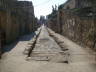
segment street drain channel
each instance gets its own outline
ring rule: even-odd
[[[31,48],[30,48],[28,53],[28,57],[30,57],[33,50],[34,49],[37,42],[37,40],[40,34],[42,29],[41,28],[39,32],[35,37],[35,39],[31,46]]]
[[[34,51],[33,49],[35,48],[37,41],[38,38],[41,32],[41,29],[40,31],[36,36],[34,42],[31,44],[30,42],[31,47],[28,53],[28,56],[26,60],[29,61],[33,61],[31,60],[38,61],[45,61],[50,62],[63,63],[67,63],[68,64],[69,63],[68,59],[69,55],[67,47],[65,50],[65,48],[59,52],[56,52],[52,51],[54,52],[50,52],[42,51],[44,52],[38,51]],[[56,40],[56,36],[55,38],[52,34],[50,34],[49,30],[48,32],[49,34],[56,42],[61,48],[61,49],[64,47],[61,47],[60,43],[61,45],[61,43]],[[47,38],[39,40],[42,41],[39,43],[44,42],[45,42],[49,40],[50,39]]]

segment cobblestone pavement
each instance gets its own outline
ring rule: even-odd
[[[64,45],[69,49],[70,56],[68,61],[70,62],[68,64],[60,62],[57,61],[62,60],[64,59],[61,54],[58,53],[62,52],[61,48],[59,46],[52,37],[49,36],[47,31],[43,25],[41,33],[37,41],[37,43],[32,53],[31,52],[31,57],[34,59],[27,61],[29,60],[26,60],[27,55],[24,55],[23,53],[26,47],[28,47],[28,42],[29,44],[30,40],[29,41],[25,41],[23,40],[18,42],[16,46],[14,46],[14,47],[11,51],[4,54],[2,59],[0,61],[0,72],[96,72],[96,64],[94,60],[94,55],[92,56],[91,57],[92,53],[89,49],[88,49],[81,47],[73,42],[62,36],[53,32],[54,35],[60,40],[64,41]],[[34,57],[36,57],[36,56],[41,57],[40,60],[44,60],[44,61],[39,61],[39,59],[36,58],[36,61]],[[49,59],[52,59],[52,61],[45,61],[45,60],[45,58]],[[55,54],[54,56],[50,57],[50,54],[53,54],[51,53]],[[45,54],[45,57],[43,57],[43,58],[40,56]],[[39,52],[39,55],[34,55],[37,54],[38,54]],[[32,35],[28,36],[31,37],[31,36]],[[26,38],[25,36],[24,38]]]

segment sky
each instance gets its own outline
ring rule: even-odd
[[[52,5],[54,5],[55,6],[55,4],[58,6],[58,5],[65,3],[67,0],[22,0],[22,1],[32,1],[34,6],[34,13],[35,13],[35,15],[37,18],[40,18],[41,15],[45,16],[49,14],[52,12]],[[21,0],[20,0],[21,1]]]

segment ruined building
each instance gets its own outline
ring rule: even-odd
[[[52,11],[52,14],[49,15],[48,21],[47,24],[48,22],[48,27],[49,27],[56,32],[61,34],[65,36],[75,42],[81,45],[87,46],[96,50],[96,18],[95,18],[96,16],[95,16],[92,15],[93,11],[92,13],[92,7],[90,11],[91,3],[92,2],[88,2],[85,0],[68,0],[67,2],[59,6],[59,8],[57,12],[56,11],[54,15]],[[93,18],[94,17],[94,20]]]
[[[18,15],[16,15],[20,26],[19,30],[20,28],[20,30],[19,34],[22,35],[26,34],[27,32],[27,34],[35,30],[34,27],[34,23],[35,25],[34,20],[35,18],[34,13],[34,9],[32,3],[33,2],[23,1],[17,1],[13,3],[13,7],[15,8],[12,8],[13,16],[15,12],[16,14]],[[17,11],[14,12],[15,9]]]
[[[10,0],[11,1],[7,0],[0,0],[0,30],[1,34],[0,35],[2,38],[1,42],[0,43],[1,44],[11,43],[12,42],[18,38],[19,38],[19,36],[26,34],[28,34],[35,31],[36,30],[35,23],[34,9],[33,5],[31,1],[24,1]]]

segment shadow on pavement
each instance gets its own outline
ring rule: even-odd
[[[34,33],[22,36],[18,39],[12,43],[8,45],[6,45],[3,49],[3,53],[6,52],[8,52],[16,46],[19,41],[28,41],[32,39],[36,34],[35,31]]]

